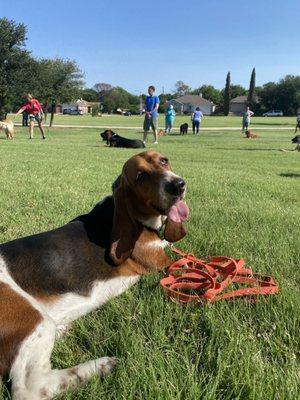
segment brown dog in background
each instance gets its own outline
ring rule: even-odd
[[[4,130],[4,131],[8,140],[12,140],[14,136],[14,125],[12,120],[8,119],[5,119],[0,121],[0,130]]]
[[[158,138],[163,136],[167,134],[166,133],[163,129],[160,129],[158,132]]]
[[[253,134],[250,130],[246,130],[245,132],[246,138],[251,139],[257,138],[260,136]]]

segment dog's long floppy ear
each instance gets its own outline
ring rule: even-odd
[[[180,222],[175,222],[173,221],[169,218],[167,218],[164,233],[164,238],[169,242],[176,242],[182,239],[186,234],[187,233],[182,223]]]
[[[119,265],[125,261],[130,256],[139,237],[142,231],[142,226],[137,223],[134,219],[130,202],[130,197],[126,190],[122,184],[114,190],[114,201],[115,205],[113,223],[111,235],[111,242],[109,256],[115,265]]]

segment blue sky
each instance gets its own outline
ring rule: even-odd
[[[154,84],[160,93],[163,86],[166,93],[172,91],[177,80],[181,80],[195,88],[205,84],[212,84],[218,88],[224,87],[227,72],[231,71],[232,83],[248,86],[252,68],[256,67],[257,85],[272,81],[276,81],[287,74],[300,74],[300,0],[277,1],[261,0],[244,1],[232,0],[219,0],[127,1],[101,0],[75,1],[27,2],[16,0],[0,0],[0,15],[25,24],[28,29],[27,47],[36,57],[60,57],[76,60],[80,68],[84,73],[87,87],[91,87],[97,82],[105,82],[121,86],[133,93],[145,92],[149,84]]]

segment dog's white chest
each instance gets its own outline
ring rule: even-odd
[[[70,293],[59,296],[59,299],[51,304],[45,306],[47,312],[57,324],[67,324],[102,305],[112,298],[117,296],[125,291],[139,280],[139,276],[129,276],[127,277],[118,277],[102,281],[95,282],[89,296],[84,296],[76,294]]]

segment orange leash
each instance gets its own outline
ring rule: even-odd
[[[192,253],[185,253],[177,249],[172,247],[172,252],[183,257],[171,264],[167,271],[168,276],[160,280],[160,283],[166,293],[172,300],[183,303],[193,302],[191,301],[202,303],[242,297],[255,302],[256,295],[270,295],[278,293],[279,289],[272,277],[254,274],[251,269],[244,268],[245,264],[244,259],[234,259],[227,257],[211,257],[208,262],[197,258]],[[242,285],[242,287],[222,293],[233,283]]]

